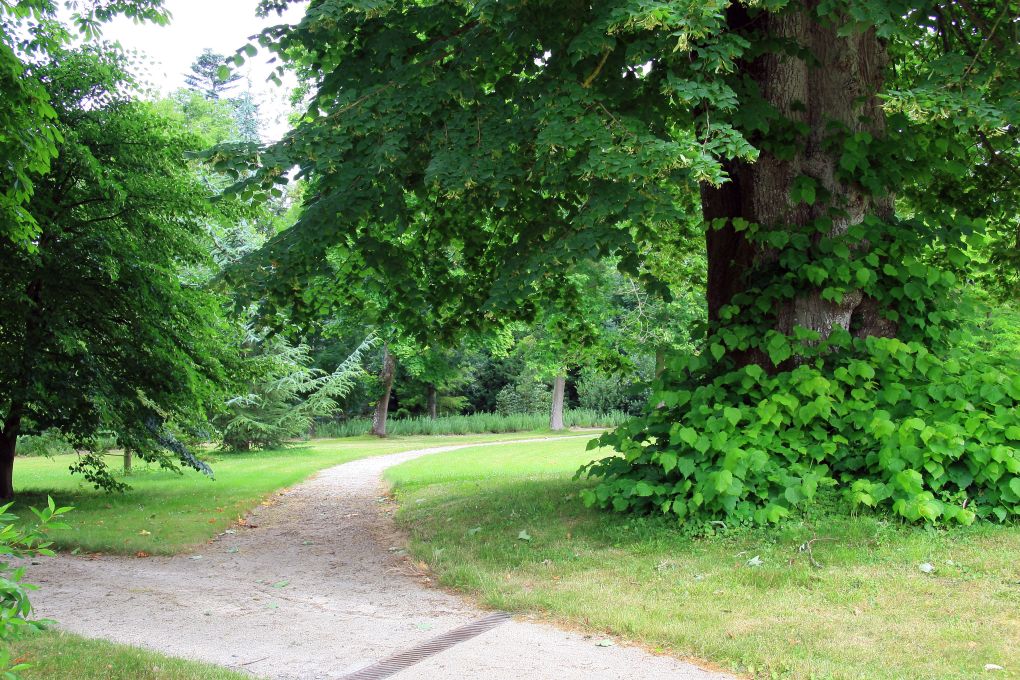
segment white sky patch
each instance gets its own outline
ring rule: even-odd
[[[111,42],[118,42],[127,51],[137,51],[147,58],[136,67],[136,75],[161,96],[166,96],[174,90],[185,86],[184,77],[193,62],[205,48],[230,57],[237,49],[249,42],[248,38],[266,27],[283,23],[297,23],[304,14],[305,2],[296,3],[282,17],[272,13],[263,19],[256,15],[258,0],[165,0],[164,5],[172,15],[169,26],[135,23],[120,16],[103,27],[103,38]],[[274,66],[266,63],[271,55],[260,48],[259,54],[237,70],[250,81],[252,96],[259,105],[264,137],[269,142],[280,138],[288,129],[287,116],[290,112],[289,95],[296,82],[290,73],[284,80],[284,87],[279,87],[266,80]]]

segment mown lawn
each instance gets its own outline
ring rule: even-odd
[[[408,462],[387,472],[401,505],[399,520],[411,533],[413,553],[432,567],[443,584],[473,593],[488,606],[536,613],[760,678],[972,679],[979,677],[1020,678],[1020,527],[983,526],[946,530],[907,526],[884,515],[849,515],[832,498],[779,528],[748,530],[723,537],[689,538],[672,521],[605,514],[583,508],[576,495],[581,483],[570,480],[579,465],[599,454],[585,451],[584,439],[455,451]],[[810,551],[820,567],[814,567],[802,546],[815,538]],[[986,663],[1005,668],[986,672]]]
[[[421,448],[542,436],[542,432],[461,436],[395,437],[382,440],[370,436],[316,441],[281,450],[241,454],[220,454],[211,456],[214,479],[188,469],[181,475],[136,462],[133,473],[124,479],[133,487],[125,493],[107,493],[96,489],[80,477],[67,473],[73,456],[18,458],[15,465],[14,485],[18,496],[13,512],[23,518],[32,517],[26,506],[43,507],[49,494],[59,505],[74,506],[74,511],[65,516],[69,528],[52,530],[49,534],[57,549],[109,553],[173,554],[204,542],[233,524],[274,491],[296,484],[319,470],[356,459]],[[118,464],[118,458],[111,458],[111,466]]]
[[[213,665],[166,656],[129,646],[85,638],[57,631],[48,631],[16,641],[6,647],[15,661],[29,664],[29,668],[18,673],[18,677],[25,680],[241,680],[252,676]]]

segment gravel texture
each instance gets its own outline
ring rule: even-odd
[[[393,506],[382,497],[381,473],[388,467],[422,456],[479,444],[438,447],[363,459],[327,469],[294,488],[273,495],[240,525],[191,554],[150,558],[56,556],[29,567],[29,581],[42,587],[32,598],[39,616],[56,619],[64,630],[239,669],[261,677],[301,680],[339,678],[487,614],[462,598],[431,587],[400,550],[403,540],[391,520]],[[728,676],[700,669],[688,663],[623,645],[597,647],[596,639],[543,624],[515,619],[397,673],[396,678],[625,679],[671,678],[720,680]]]

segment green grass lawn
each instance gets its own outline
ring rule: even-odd
[[[730,536],[696,539],[685,536],[673,521],[605,514],[583,508],[576,495],[582,483],[570,480],[578,466],[597,454],[585,451],[584,439],[455,451],[409,462],[388,471],[402,507],[398,519],[412,534],[412,553],[429,563],[443,584],[473,593],[487,605],[508,610],[540,612],[546,616],[762,678],[1020,678],[1020,527],[982,526],[947,531],[905,525],[884,515],[851,515],[819,505],[781,527],[744,531]],[[800,546],[815,538],[811,552],[821,566],[814,568]],[[985,672],[985,664],[1004,666],[1006,671]],[[918,568],[927,562],[935,567],[930,575]]]
[[[172,554],[202,543],[237,521],[272,492],[299,482],[318,470],[360,458],[434,446],[487,442],[540,436],[544,433],[511,433],[455,437],[443,436],[395,437],[382,440],[372,437],[318,440],[281,450],[254,453],[213,455],[210,461],[216,475],[212,479],[192,470],[179,474],[138,463],[126,481],[133,487],[125,493],[105,493],[67,470],[74,456],[17,458],[14,481],[18,501],[13,511],[24,519],[32,517],[26,506],[43,507],[49,494],[60,505],[74,506],[75,510],[64,517],[70,528],[51,530],[48,535],[58,549],[110,553]]]
[[[47,631],[18,641],[8,646],[13,658],[30,665],[29,669],[19,672],[18,677],[24,680],[241,680],[252,676],[216,666],[167,656],[128,646],[90,639],[57,631]]]

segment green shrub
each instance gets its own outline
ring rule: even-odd
[[[27,527],[17,522],[18,517],[9,513],[12,503],[0,507],[0,642],[9,642],[25,635],[42,629],[49,621],[31,619],[32,609],[28,593],[36,587],[23,581],[25,570],[23,566],[12,566],[8,560],[29,558],[42,555],[53,556],[53,551],[49,549],[50,543],[43,540],[42,534],[47,527],[67,527],[54,519],[72,509],[65,507],[57,508],[50,497],[47,507],[40,511],[32,508],[37,520],[35,524]],[[6,678],[16,678],[18,672],[27,668],[27,664],[14,662],[10,657],[10,649],[0,649],[0,670]]]
[[[648,397],[648,389],[638,382],[640,376],[632,376],[628,379],[619,374],[612,374],[593,369],[585,369],[576,384],[579,407],[599,412],[621,411],[629,413],[640,413]]]
[[[19,438],[16,453],[20,456],[52,456],[73,453],[75,448],[56,430],[50,429],[38,435],[25,435]]]
[[[769,329],[770,321],[729,325],[709,338],[703,354],[674,361],[655,387],[646,414],[600,440],[622,454],[593,463],[581,471],[602,479],[597,486],[582,493],[585,503],[622,511],[659,512],[696,522],[778,522],[823,486],[834,486],[855,506],[886,507],[910,521],[972,523],[977,517],[1002,521],[1020,516],[1020,357],[996,351],[990,345],[1018,335],[1007,314],[993,315],[975,309],[958,287],[958,277],[911,254],[910,235],[901,231],[890,242],[891,225],[869,224],[855,226],[846,238],[867,238],[871,250],[852,248],[834,239],[819,241],[818,249],[842,253],[828,271],[791,257],[777,282],[737,297],[719,313],[727,318],[748,318],[812,283],[802,277],[828,276],[830,297],[856,286],[889,307],[886,318],[895,321],[899,337],[855,337],[838,326],[826,337],[797,325],[789,335]],[[963,265],[967,258],[958,248],[946,247],[946,259]],[[757,362],[741,367],[733,357],[758,352]]]
[[[549,413],[551,406],[551,391],[548,385],[539,381],[526,378],[505,386],[498,392],[495,399],[496,413],[503,415]]]

